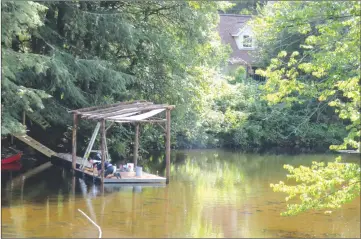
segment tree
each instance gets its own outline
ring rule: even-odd
[[[277,56],[273,58],[265,70],[260,70],[256,72],[268,78],[264,88],[267,93],[266,98],[271,105],[285,102],[289,105],[305,103],[311,99],[317,99],[320,106],[327,105],[334,107],[335,111],[347,125],[348,135],[344,140],[343,144],[330,146],[331,149],[360,148],[360,92],[361,88],[360,75],[360,2],[353,1],[343,2],[333,2],[276,2],[265,7],[262,13],[255,21],[256,26],[262,27],[263,31],[258,31],[261,46],[268,45],[261,43],[267,41],[276,42],[287,33],[298,37],[296,46],[292,48],[287,48],[292,42],[278,50]],[[309,209],[336,208],[359,195],[360,185],[360,165],[347,164],[338,160],[326,166],[315,162],[310,168],[302,166],[296,169],[286,164],[285,168],[291,173],[288,177],[302,183],[295,186],[289,186],[282,182],[272,186],[275,191],[281,191],[289,194],[286,200],[291,199],[298,195],[301,203],[289,205],[286,215],[296,214]],[[266,51],[268,56],[276,51]]]
[[[233,6],[229,8],[224,12],[231,14],[252,15],[253,13],[253,15],[257,14],[257,12],[258,8],[266,4],[268,2],[265,0],[259,0],[247,1],[243,1],[239,0],[241,1],[232,1],[233,5]]]
[[[22,111],[36,114],[46,120],[55,128],[60,129],[62,135],[71,124],[71,118],[66,110],[127,100],[144,99],[158,103],[177,104],[177,110],[172,117],[172,135],[182,134],[195,125],[205,103],[204,97],[209,89],[208,84],[214,78],[209,72],[217,72],[217,69],[227,57],[228,52],[221,44],[215,30],[218,19],[217,11],[226,4],[215,2],[158,2],[152,1],[132,2],[124,1],[104,2],[2,2],[2,14],[3,26],[2,30],[3,62],[2,98],[3,108],[2,134],[24,132],[24,128],[19,123]],[[118,126],[109,131],[109,137],[114,144],[128,138],[130,134],[128,126]],[[90,135],[91,124],[80,124],[79,137],[85,141]],[[151,139],[155,147],[161,142],[158,136],[155,142]],[[160,129],[152,132],[156,134],[163,134]],[[126,139],[123,145],[130,145]],[[122,148],[127,151],[127,146]]]
[[[39,57],[28,52],[21,43],[30,39],[30,32],[43,24],[41,20],[41,15],[43,15],[47,8],[40,4],[32,2],[6,2],[2,4],[2,19],[3,25],[1,34],[2,36],[2,78],[1,82],[2,90],[1,94],[2,102],[2,122],[1,131],[3,136],[4,134],[24,132],[25,129],[19,121],[23,109],[33,112],[33,108],[44,108],[42,99],[51,97],[42,90],[31,87],[27,87],[23,81],[24,79],[19,76],[19,72],[28,70],[30,67],[38,66],[36,70],[39,74],[43,68],[43,57]]]

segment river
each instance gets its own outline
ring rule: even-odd
[[[2,172],[2,237],[31,237],[94,238],[98,236],[98,230],[78,210],[82,210],[100,226],[104,237],[112,238],[131,237],[243,237],[298,237],[307,238],[312,237],[323,238],[334,237],[351,238],[360,237],[360,197],[328,216],[321,211],[312,211],[291,217],[283,217],[279,215],[285,209],[284,194],[273,192],[269,185],[285,179],[287,171],[283,169],[283,164],[300,165],[310,165],[312,161],[332,161],[336,155],[268,155],[246,154],[221,150],[193,150],[189,151],[172,151],[171,184],[158,187],[105,185],[104,190],[90,182],[85,182],[81,179],[72,177],[71,173],[57,166],[52,166],[35,175],[24,180],[19,180],[19,172]],[[145,171],[163,174],[164,166],[163,158],[155,156],[142,163]],[[359,162],[358,156],[345,154],[346,161]]]

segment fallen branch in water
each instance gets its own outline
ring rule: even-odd
[[[99,237],[97,238],[101,238],[102,236],[102,231],[100,227],[90,218],[81,210],[79,208],[78,211],[82,213],[90,222],[98,228],[99,233]]]

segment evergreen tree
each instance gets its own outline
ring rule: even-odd
[[[212,2],[152,1],[80,2],[2,2],[2,18],[3,74],[2,89],[3,115],[2,134],[19,132],[24,130],[19,123],[22,111],[33,112],[47,120],[51,125],[65,129],[71,124],[71,119],[66,110],[127,100],[144,99],[158,103],[177,104],[177,110],[174,114],[172,133],[176,134],[188,130],[197,118],[196,112],[200,112],[204,105],[202,98],[207,92],[207,83],[214,77],[206,74],[217,69],[228,53],[221,44],[215,29],[218,19],[217,9],[221,8],[222,3]],[[123,127],[117,126],[109,137],[120,138],[119,131],[125,132]],[[82,124],[80,134],[83,134],[91,125]]]

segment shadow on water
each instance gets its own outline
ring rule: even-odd
[[[100,186],[80,178],[73,177],[71,172],[56,166],[51,166],[23,180],[14,180],[37,165],[24,167],[21,172],[2,172],[2,237],[86,237],[93,238],[97,236],[97,231],[76,209],[81,209],[102,228],[104,237],[118,238],[123,237],[258,237],[331,237],[335,235],[339,237],[360,237],[360,204],[358,199],[330,215],[326,215],[321,212],[309,212],[295,217],[285,218],[279,215],[285,208],[284,195],[272,191],[268,184],[285,180],[286,171],[282,168],[283,164],[300,165],[310,165],[312,161],[332,161],[336,155],[297,155],[299,156],[245,154],[221,150],[172,151],[171,184],[160,187],[147,187],[143,185],[108,185]],[[159,154],[145,157],[140,162],[144,171],[164,175],[164,155]],[[359,158],[346,155],[344,160],[352,162],[359,162]]]

